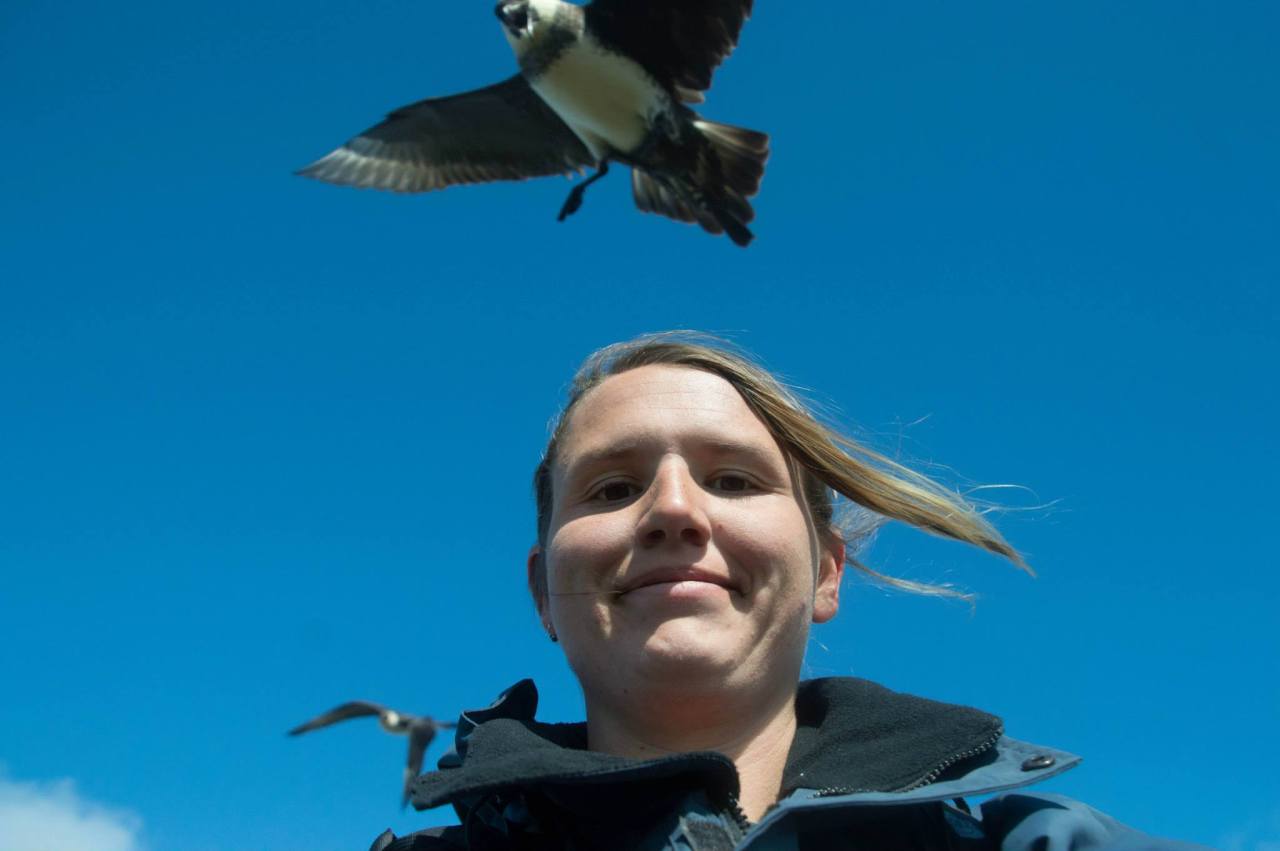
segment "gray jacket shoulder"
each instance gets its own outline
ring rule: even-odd
[[[1097,810],[1071,798],[1054,794],[1037,794],[1017,792],[993,798],[980,806],[980,824],[992,848],[1002,851],[1210,851],[1204,846],[1154,837],[1136,830]]]

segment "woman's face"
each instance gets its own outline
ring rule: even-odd
[[[554,629],[588,697],[639,683],[637,677],[672,686],[717,688],[767,677],[783,687],[795,686],[810,625],[835,615],[844,553],[838,540],[815,533],[797,483],[778,443],[728,382],[713,374],[685,367],[647,366],[612,376],[588,393],[572,411],[553,471],[553,502],[545,555],[549,598],[538,603],[544,619]]]

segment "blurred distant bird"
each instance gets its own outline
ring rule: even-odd
[[[352,701],[341,705],[289,731],[288,735],[295,736],[353,718],[378,715],[381,728],[390,733],[409,736],[408,755],[404,776],[402,807],[409,801],[411,783],[420,774],[426,749],[440,730],[456,728],[456,723],[438,721],[430,717],[409,715],[366,701]]]
[[[495,85],[461,94],[421,101],[392,112],[387,118],[298,173],[333,183],[419,193],[452,185],[573,173],[592,166],[598,171],[571,191],[558,216],[561,221],[580,207],[586,187],[606,174],[612,160],[632,167],[632,194],[639,209],[698,224],[712,234],[724,233],[743,247],[754,238],[747,226],[755,214],[747,199],[758,192],[770,146],[767,134],[703,119],[685,104],[702,102],[715,70],[734,48],[754,0],[595,0],[584,7],[560,0],[503,0],[494,10],[519,62],[520,73]]]

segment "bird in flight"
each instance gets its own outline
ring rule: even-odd
[[[503,0],[494,11],[519,63],[520,73],[497,84],[461,94],[424,100],[393,111],[387,118],[301,170],[300,174],[333,183],[406,192],[424,192],[453,185],[597,171],[572,189],[558,214],[561,222],[581,206],[586,188],[606,174],[612,161],[630,166],[634,201],[638,209],[697,224],[712,234],[726,233],[737,246],[749,245],[754,211],[748,199],[758,191],[769,152],[769,137],[764,133],[704,119],[686,104],[702,102],[715,70],[734,48],[754,0],[595,0],[584,6],[558,0]]]
[[[408,755],[405,771],[402,798],[402,807],[408,802],[412,783],[421,772],[425,751],[438,732],[443,729],[452,729],[456,727],[456,723],[439,721],[430,717],[409,715],[368,701],[352,701],[343,704],[290,730],[288,735],[295,736],[353,718],[377,715],[382,729],[389,733],[409,736]]]

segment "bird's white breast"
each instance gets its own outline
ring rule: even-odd
[[[665,106],[666,94],[636,62],[619,54],[603,50],[587,37],[580,40],[567,49],[542,73],[530,81],[531,86],[574,131],[597,157],[605,156],[611,148],[625,153],[636,149],[644,139],[648,129],[650,116]]]

